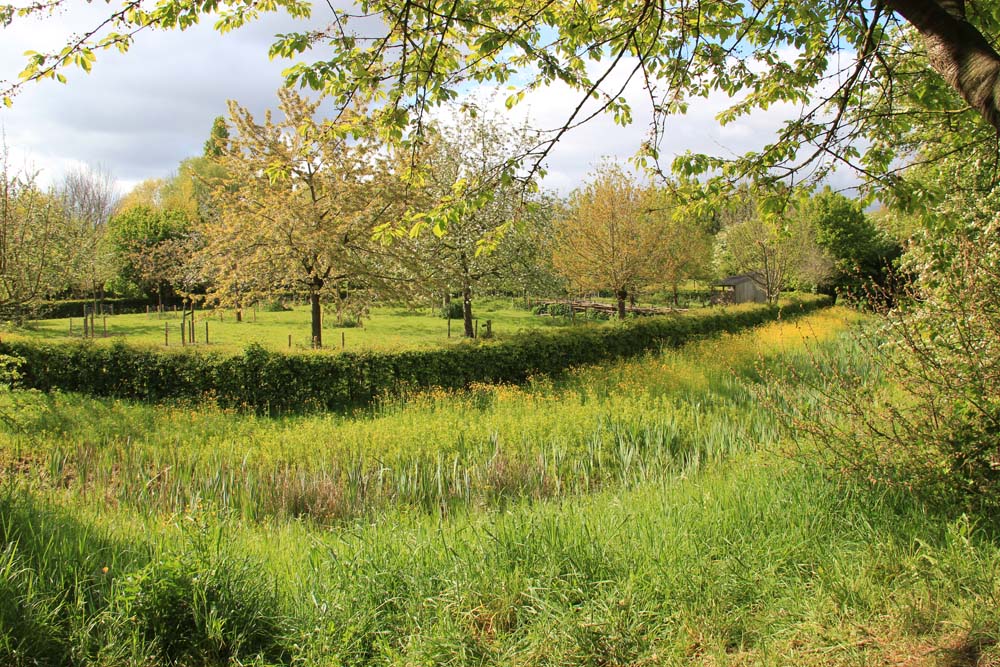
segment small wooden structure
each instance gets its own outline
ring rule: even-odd
[[[751,302],[756,303],[767,303],[767,294],[758,284],[753,273],[747,273],[739,275],[730,276],[713,284],[712,303],[738,304]]]

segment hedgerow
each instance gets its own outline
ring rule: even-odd
[[[802,314],[830,304],[828,297],[806,296],[781,306],[754,305],[629,320],[612,326],[524,332],[495,342],[467,343],[440,349],[386,353],[284,354],[250,344],[241,355],[226,356],[212,353],[172,354],[129,346],[122,341],[105,347],[85,342],[66,344],[7,342],[0,344],[0,353],[22,358],[20,384],[44,391],[58,390],[148,401],[171,399],[212,400],[220,405],[270,414],[319,410],[334,410],[366,405],[383,396],[408,388],[432,387],[459,388],[474,383],[519,383],[536,374],[554,374],[573,366],[637,355],[653,349],[677,346],[695,337],[736,331],[785,316]]]
[[[110,314],[125,314],[146,312],[148,308],[154,310],[158,307],[147,298],[105,298],[98,301],[91,299],[84,299],[49,301],[42,302],[37,305],[36,317],[50,319],[55,318],[82,317],[85,309],[89,312],[98,304],[102,312]],[[164,305],[168,308],[180,307],[180,300],[170,300]]]

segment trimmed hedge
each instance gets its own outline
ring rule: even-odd
[[[84,307],[91,308],[94,304],[94,299],[78,299],[74,300],[47,301],[38,304],[36,319],[50,319],[74,317],[82,317]],[[145,298],[106,298],[98,302],[106,309],[109,309],[117,314],[141,313],[146,312],[147,307],[155,309],[156,305]],[[164,304],[168,307],[178,306],[181,304],[180,300],[174,300]]]
[[[472,383],[521,383],[534,374],[555,374],[571,366],[636,355],[659,347],[675,347],[698,336],[737,331],[785,316],[796,315],[830,305],[829,297],[807,296],[782,307],[758,305],[700,311],[678,315],[632,319],[613,327],[531,331],[495,342],[462,344],[446,348],[392,353],[283,354],[252,345],[241,355],[231,356],[209,353],[162,353],[118,342],[108,347],[90,343],[46,344],[31,342],[7,342],[0,344],[0,353],[22,357],[22,385],[43,391],[58,390],[149,401],[180,398],[215,401],[221,405],[272,414],[322,409],[331,410],[367,405],[380,396],[411,387],[461,388]]]

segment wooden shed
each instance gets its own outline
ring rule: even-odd
[[[767,293],[757,284],[752,273],[738,275],[730,276],[713,284],[713,303],[731,303],[735,304],[752,302],[757,303],[767,303]]]

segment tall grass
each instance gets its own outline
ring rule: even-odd
[[[398,398],[348,417],[331,415],[268,420],[207,408],[162,408],[65,396],[19,398],[18,426],[1,435],[0,466],[36,485],[153,513],[170,513],[204,505],[256,521],[269,517],[307,517],[331,522],[384,506],[408,505],[448,512],[458,505],[491,505],[513,499],[576,495],[612,484],[628,488],[666,475],[696,471],[704,464],[776,439],[776,424],[768,412],[754,409],[755,398],[747,388],[761,359],[800,349],[807,337],[829,338],[845,325],[846,310],[815,315],[802,322],[773,324],[755,331],[705,340],[685,348],[606,366],[578,369],[557,382],[541,376],[524,387],[482,385],[467,391],[436,390]]]
[[[838,337],[845,313],[818,315],[603,368],[582,369],[558,383],[540,377],[527,387],[480,387],[468,392],[423,394],[353,415],[268,420],[213,411],[141,406],[64,396],[22,398],[17,428],[4,434],[5,468],[0,500],[0,664],[21,665],[722,665],[926,664],[926,660],[997,661],[1000,555],[991,525],[968,517],[934,514],[900,489],[883,490],[772,454],[779,435],[769,408],[753,399],[761,365],[779,358],[806,374],[812,364],[802,345],[807,337],[838,351],[849,364],[852,346]],[[323,479],[344,496],[324,509],[317,505]],[[268,491],[282,481],[302,493]]]
[[[0,504],[6,542],[21,574],[6,581],[4,604],[18,607],[0,622],[0,659],[6,664],[145,664],[524,665],[694,664],[813,665],[893,664],[906,656],[984,651],[996,659],[1000,552],[990,534],[968,519],[930,516],[912,498],[830,479],[813,469],[766,456],[740,454],[727,466],[710,466],[699,474],[554,502],[514,504],[503,510],[460,512],[445,520],[422,512],[389,511],[324,532],[304,522],[241,523],[199,510],[163,522],[105,508],[76,506],[71,513],[14,493]],[[24,537],[44,530],[58,547]],[[29,617],[31,626],[8,622]]]

